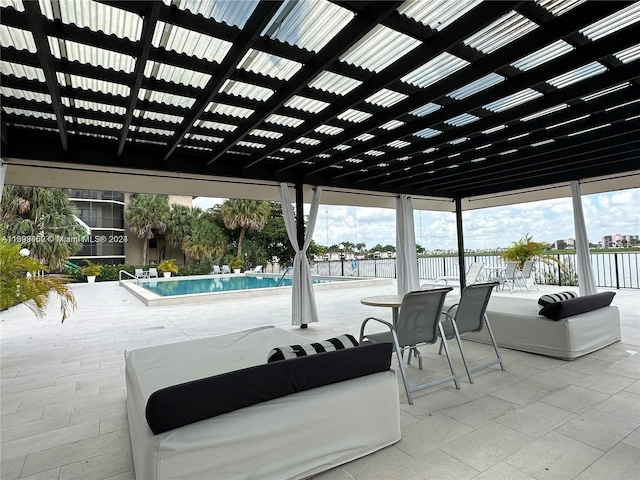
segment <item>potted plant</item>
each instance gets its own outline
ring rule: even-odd
[[[161,272],[162,272],[164,277],[170,277],[172,273],[177,275],[178,271],[178,267],[175,263],[175,259],[165,259],[160,262],[157,268]]]
[[[525,234],[524,237],[516,242],[512,242],[512,246],[506,249],[500,256],[503,260],[518,262],[518,268],[521,269],[524,267],[524,263],[529,260],[539,261],[548,265],[557,265],[564,271],[564,266],[559,259],[551,255],[545,254],[546,245],[542,243],[534,241],[529,234]],[[527,286],[532,285],[533,281],[527,281]]]
[[[81,273],[87,277],[87,283],[95,283],[96,277],[100,275],[102,270],[102,266],[94,263],[88,259],[84,261],[87,265],[81,269]]]
[[[233,272],[237,274],[241,272],[241,268],[244,262],[243,261],[240,257],[234,257],[229,261],[229,265]]]

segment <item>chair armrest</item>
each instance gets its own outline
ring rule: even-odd
[[[360,332],[359,343],[362,343],[362,341],[364,337],[364,329],[366,324],[371,320],[381,323],[388,327],[391,332],[395,332],[395,330],[394,326],[390,323],[384,320],[374,317],[369,317],[365,319],[361,325]]]

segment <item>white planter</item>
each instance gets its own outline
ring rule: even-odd
[[[241,271],[241,269],[233,269],[234,274],[239,274]]]
[[[97,276],[87,276],[87,282],[90,283],[95,283],[96,277]]]
[[[172,277],[171,276],[171,272],[163,272],[163,276],[166,278]]]

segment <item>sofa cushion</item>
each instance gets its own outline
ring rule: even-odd
[[[357,347],[338,350],[321,355],[311,355],[242,369],[227,373],[164,388],[151,394],[147,403],[145,413],[148,425],[153,433],[157,434],[252,405],[302,391],[367,375],[390,370],[392,347],[390,343],[361,345]]]
[[[554,303],[579,297],[575,292],[565,291],[566,292],[561,292],[554,294],[548,294],[544,295],[539,298],[538,303],[540,309],[551,303]]]
[[[267,361],[271,362],[321,353],[329,352],[359,346],[356,340],[351,334],[345,334],[334,338],[315,343],[308,344],[292,345],[274,348],[269,352]]]
[[[609,306],[616,292],[602,292],[593,295],[589,295],[549,304],[542,308],[539,314],[553,320],[559,320],[604,307]]]

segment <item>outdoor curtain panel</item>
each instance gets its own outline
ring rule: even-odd
[[[406,195],[399,195],[396,200],[396,244],[397,260],[397,290],[399,295],[403,295],[411,291],[419,290],[419,283],[415,237],[413,210],[411,197]]]
[[[579,181],[571,181],[571,187],[573,207],[574,221],[576,257],[576,264],[578,276],[579,292],[580,296],[590,295],[597,293],[597,288],[594,274],[592,269],[587,235],[581,199],[580,185]]]
[[[318,321],[318,317],[311,275],[311,269],[306,254],[312,238],[316,222],[321,193],[321,187],[315,188],[308,218],[303,246],[298,245],[296,230],[296,221],[293,208],[291,204],[287,183],[280,183],[280,190],[283,215],[289,239],[296,253],[293,262],[292,303],[292,325],[300,325]],[[303,212],[299,212],[298,221],[304,221]]]

